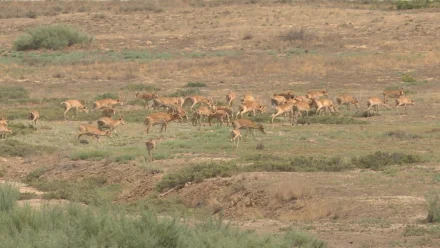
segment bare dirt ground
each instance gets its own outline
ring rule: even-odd
[[[54,16],[39,16],[35,19],[27,18],[0,19],[0,45],[4,58],[11,58],[12,41],[26,29],[42,24],[62,23],[71,25],[94,36],[94,42],[87,47],[72,46],[67,52],[122,52],[130,50],[147,50],[162,56],[166,53],[173,54],[170,59],[154,59],[148,62],[130,61],[54,64],[39,67],[0,62],[0,85],[25,86],[34,98],[51,97],[89,99],[101,92],[116,92],[129,83],[144,83],[158,85],[164,95],[184,87],[187,82],[201,81],[207,84],[202,93],[222,100],[229,88],[241,94],[253,93],[267,105],[273,92],[290,89],[304,94],[307,90],[321,88],[329,81],[334,95],[348,91],[361,95],[363,106],[368,96],[379,96],[385,87],[400,86],[402,73],[410,73],[422,83],[408,87],[421,106],[407,115],[383,115],[370,118],[371,125],[382,125],[387,128],[396,126],[405,131],[404,123],[423,123],[435,128],[439,126],[440,83],[440,15],[437,9],[401,11],[377,9],[370,6],[322,2],[289,4],[271,3],[210,6],[189,6],[182,1],[180,8],[164,7],[162,11],[121,12],[113,7],[93,9],[88,12],[59,14]],[[439,237],[403,236],[406,226],[428,227],[423,221],[427,215],[425,195],[431,191],[440,191],[440,184],[432,178],[440,169],[438,160],[403,168],[391,173],[369,171],[290,173],[273,172],[245,173],[226,178],[215,178],[192,184],[169,194],[165,198],[178,197],[187,208],[199,209],[216,216],[223,214],[225,219],[238,226],[260,232],[280,232],[291,226],[303,229],[326,241],[330,247],[438,247]],[[163,173],[152,173],[139,167],[135,162],[119,163],[108,161],[73,161],[62,155],[48,155],[25,158],[3,158],[0,153],[1,170],[12,181],[20,182],[36,168],[45,167],[44,180],[63,180],[76,182],[86,178],[98,176],[107,178],[106,184],[120,184],[122,189],[115,203],[130,203],[145,199],[155,193],[155,185],[168,172],[197,161],[229,159],[221,156],[188,154],[180,158],[157,160],[151,164],[162,169]],[[410,141],[396,141],[409,152],[437,153],[438,135],[434,135],[425,147],[412,147]],[[306,26],[306,39],[283,41],[279,36]],[[281,134],[281,124],[276,124],[270,134]],[[363,144],[366,150],[374,150],[379,144]],[[42,193],[21,185],[21,190],[29,190],[38,195]],[[132,97],[130,92],[122,92],[125,98]],[[321,143],[315,140],[304,141],[308,144]]]

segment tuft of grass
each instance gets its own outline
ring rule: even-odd
[[[401,78],[402,82],[409,83],[413,83],[418,81],[412,76],[413,75],[408,74],[403,74]]]
[[[12,134],[13,136],[18,135],[26,135],[32,133],[36,131],[36,128],[33,126],[29,126],[22,123],[11,123],[7,126],[12,129],[13,134]]]
[[[285,34],[280,35],[280,39],[284,41],[292,42],[297,41],[309,41],[314,38],[312,34],[309,31],[308,33],[307,27],[302,27],[295,29],[291,29],[284,33]]]
[[[24,87],[18,86],[0,86],[0,103],[7,103],[11,101],[12,100],[29,100],[29,93]]]
[[[91,37],[86,34],[81,33],[69,26],[56,24],[58,25],[46,25],[37,27],[27,31],[27,33],[17,38],[14,42],[14,47],[17,51],[36,50],[40,49],[59,50],[64,48],[69,47],[75,44],[80,44],[89,43],[92,41],[92,37]]]
[[[92,150],[88,149],[86,150],[80,150],[75,152],[71,154],[70,158],[73,160],[91,160],[96,161],[104,159],[109,157],[110,155],[111,154],[107,151],[101,150]]]
[[[93,98],[95,99],[93,100],[100,100],[109,98],[112,99],[118,99],[119,97],[119,95],[115,93],[102,93],[104,94],[99,94]]]
[[[41,168],[38,168],[29,173],[24,180],[24,182],[28,183],[38,179],[45,173],[46,173],[47,169],[45,168],[39,167]]]
[[[406,0],[396,0],[398,1],[393,1],[393,3],[399,11],[400,10],[418,9],[425,8],[432,8],[439,7],[440,1],[438,0],[410,0],[412,1]]]
[[[206,87],[208,86],[204,83],[200,82],[189,82],[184,86],[187,87]]]

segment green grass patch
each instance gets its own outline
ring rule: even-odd
[[[29,93],[24,87],[18,86],[0,86],[0,103],[7,103],[11,101],[18,100],[29,100]]]
[[[119,98],[119,94],[113,93],[102,93],[104,94],[99,94],[94,97],[94,99],[95,101],[105,99],[117,99]]]
[[[12,134],[13,136],[20,135],[25,135],[30,134],[36,131],[36,129],[34,126],[30,125],[26,125],[22,123],[16,123],[10,122],[8,125],[9,128],[12,129],[13,134]]]
[[[32,180],[36,180],[46,173],[47,169],[45,168],[39,167],[41,168],[38,168],[29,173],[24,180],[24,182],[28,183],[34,181]]]
[[[184,86],[187,87],[206,87],[208,86],[204,83],[200,82],[189,82]]]
[[[418,81],[410,74],[403,74],[401,77],[402,82],[409,83],[413,83]]]
[[[413,155],[397,152],[394,153],[382,152],[379,151],[372,154],[367,155],[352,159],[352,163],[356,165],[359,168],[369,169],[376,170],[383,170],[389,166],[394,165],[410,164],[423,162],[419,156]]]
[[[4,184],[0,184],[0,215],[3,213],[11,211],[16,205],[16,201],[19,199],[20,195],[19,190],[15,187],[8,183],[2,183]]]
[[[101,160],[110,156],[110,152],[104,150],[98,149],[100,150],[91,150],[90,148],[88,149],[84,149],[73,152],[70,157],[73,160],[91,160],[96,161]]]
[[[431,8],[436,8],[440,7],[440,1],[438,0],[396,0],[398,1],[393,1],[393,4],[396,6],[397,10],[407,10],[412,9]]]
[[[40,49],[59,50],[64,48],[69,47],[75,44],[80,44],[89,43],[92,41],[92,37],[77,31],[71,27],[64,25],[57,25],[47,25],[41,26],[28,30],[27,33],[17,38],[14,42],[14,47],[17,51],[36,50]]]
[[[51,153],[55,151],[55,148],[53,147],[38,145],[40,146],[33,145],[19,141],[11,139],[8,139],[0,141],[0,153],[2,156],[9,157],[24,157],[38,154],[47,153]]]

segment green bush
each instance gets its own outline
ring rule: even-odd
[[[396,6],[397,9],[400,10],[416,9],[425,8],[438,7],[440,2],[439,0],[399,0],[394,2]]]
[[[47,171],[46,168],[44,168],[40,167],[40,168],[34,170],[27,175],[25,179],[25,182],[29,183],[30,182],[39,178]]]
[[[28,100],[29,98],[29,93],[24,87],[18,86],[0,86],[0,103],[6,103],[11,100],[24,99]]]
[[[118,99],[119,97],[119,95],[115,93],[102,93],[104,94],[100,94],[96,96],[95,96],[94,100],[110,99]]]
[[[72,45],[76,44],[91,43],[92,38],[86,34],[80,33],[71,27],[63,25],[46,25],[44,26],[40,26],[27,31],[27,33],[17,38],[14,42],[14,47],[17,51],[36,50],[40,49],[59,50]]]
[[[421,157],[414,155],[410,155],[402,153],[394,153],[382,152],[378,151],[373,154],[367,155],[352,159],[352,163],[359,168],[366,168],[374,170],[382,170],[386,167],[392,165],[410,164],[415,163],[422,162]]]
[[[411,75],[409,74],[403,74],[401,78],[402,82],[410,83],[418,81]]]

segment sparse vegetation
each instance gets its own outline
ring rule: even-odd
[[[14,41],[14,47],[17,51],[36,50],[40,49],[59,50],[64,48],[69,47],[75,44],[80,44],[89,43],[93,40],[91,37],[85,34],[78,32],[71,27],[63,25],[50,25],[48,26],[43,26],[37,27],[27,31],[27,34],[22,35]]]
[[[187,87],[206,87],[208,86],[204,83],[200,82],[189,82],[184,86]]]
[[[401,78],[402,82],[408,83],[412,83],[417,81],[412,75],[408,74],[403,74]]]
[[[121,90],[138,91],[155,92],[160,90],[160,89],[153,85],[147,84],[129,84],[121,88]]]
[[[284,34],[280,35],[281,40],[290,42],[291,43],[297,41],[303,41],[303,42],[312,40],[314,37],[308,30],[308,28],[303,26],[303,27],[298,28],[294,29],[291,29],[285,32]]]
[[[385,136],[392,138],[403,140],[420,139],[423,137],[419,136],[421,135],[408,133],[406,132],[401,130],[397,130],[395,131],[389,131],[385,133]]]
[[[18,100],[24,100],[22,99],[28,100],[29,98],[29,93],[24,87],[18,86],[0,86],[0,103],[7,103],[11,101]]]
[[[396,0],[398,1],[393,1],[393,2],[398,10],[420,9],[423,8],[432,8],[439,7],[440,3],[440,1],[436,0]]]
[[[426,196],[427,207],[428,211],[427,222],[432,223],[436,222],[440,222],[440,198],[438,193],[433,193],[433,194]]]
[[[51,153],[56,150],[54,149],[56,148],[46,146],[38,145],[33,145],[15,140],[11,139],[8,139],[0,143],[0,152],[1,156],[8,157],[23,157],[44,153]]]

